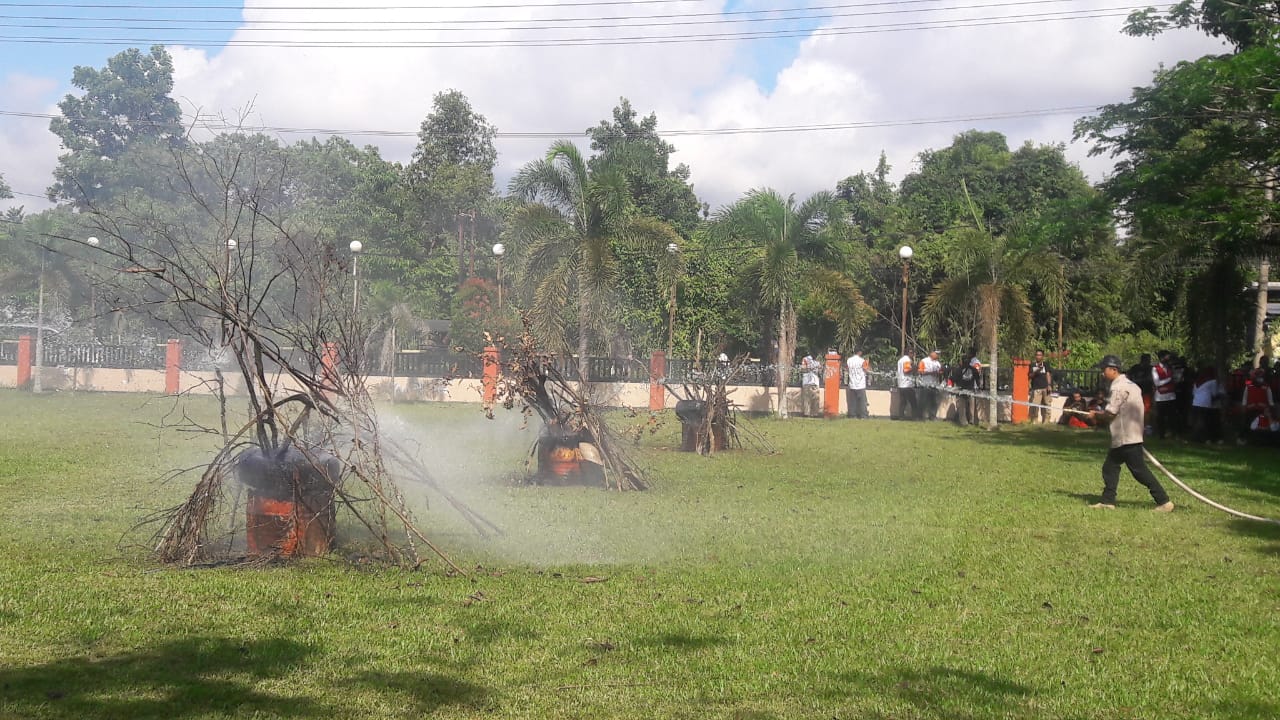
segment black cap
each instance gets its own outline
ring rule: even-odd
[[[1097,365],[1098,369],[1112,368],[1121,369],[1122,365],[1120,358],[1116,355],[1108,354],[1101,359]]]

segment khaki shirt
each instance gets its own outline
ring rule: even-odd
[[[1105,407],[1106,412],[1116,415],[1110,425],[1111,440],[1110,447],[1115,448],[1127,445],[1144,443],[1144,406],[1140,388],[1125,375],[1121,374],[1111,384]]]

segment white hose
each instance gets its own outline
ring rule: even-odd
[[[1280,520],[1251,515],[1231,508],[1216,502],[1199,493],[1187,485],[1174,475],[1166,468],[1144,447],[1143,451],[1145,458],[1163,472],[1168,478],[1193,497],[1215,508],[1234,516],[1245,519],[1272,524],[1280,525]]]

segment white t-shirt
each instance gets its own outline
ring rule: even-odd
[[[897,360],[896,375],[897,388],[909,388],[914,387],[914,381],[912,376],[908,374],[912,366],[912,361],[910,356],[905,354]]]
[[[922,372],[918,379],[918,383],[922,386],[929,387],[938,387],[940,384],[942,366],[941,362],[930,357],[925,357],[921,362],[921,366]]]
[[[847,359],[847,364],[849,376],[848,385],[849,389],[861,390],[867,388],[867,378],[866,371],[864,366],[866,362],[864,358],[859,354],[855,353]]]
[[[1210,408],[1214,407],[1214,399],[1218,392],[1218,384],[1216,379],[1210,379],[1194,388],[1193,393],[1193,407]]]
[[[820,385],[818,372],[820,368],[820,364],[811,356],[807,355],[801,360],[801,365],[804,372],[802,379],[802,385],[807,386],[816,386]]]

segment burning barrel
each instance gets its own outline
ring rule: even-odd
[[[707,415],[707,404],[704,400],[688,399],[677,401],[674,410],[677,417],[681,423],[682,435],[681,451],[694,452],[698,449],[698,435],[705,423]],[[722,414],[712,422],[710,444],[713,451],[724,450],[727,446],[727,420]]]
[[[312,451],[309,458],[295,447],[273,452],[250,448],[237,458],[237,478],[248,488],[246,524],[247,553],[251,556],[276,554],[283,557],[323,556],[333,549],[335,538],[334,486],[341,476],[340,462],[330,455]]]
[[[539,438],[537,445],[538,468],[536,481],[542,484],[557,485],[589,485],[603,482],[603,468],[600,464],[599,452],[585,432],[567,432],[547,425]]]

